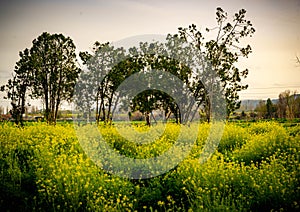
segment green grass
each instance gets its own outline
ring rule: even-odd
[[[106,172],[94,164],[83,151],[80,145],[73,125],[65,123],[54,126],[49,126],[44,123],[29,123],[23,128],[18,128],[9,123],[3,123],[0,127],[0,211],[272,211],[299,211],[300,187],[300,135],[299,125],[291,125],[287,126],[273,122],[260,122],[258,123],[227,123],[220,144],[214,154],[206,163],[200,164],[199,158],[209,130],[209,125],[204,123],[200,125],[198,138],[189,156],[174,168],[165,174],[149,179],[132,180],[121,178]],[[145,158],[156,156],[161,154],[173,145],[179,132],[179,126],[170,123],[162,135],[154,143],[138,145],[121,137],[114,127],[101,126],[101,132],[109,145],[128,157]],[[135,129],[141,132],[149,130],[146,126],[134,125]],[[153,126],[153,136],[160,131],[161,125]]]

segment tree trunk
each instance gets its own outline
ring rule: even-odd
[[[174,113],[176,125],[177,124],[179,123],[178,115],[178,111],[176,109]]]
[[[103,98],[101,105],[102,103],[102,121],[105,121],[106,117],[105,107],[104,100]]]
[[[60,97],[58,97],[56,101],[56,105],[54,118],[53,122],[54,120],[53,124],[56,124],[57,117],[60,103]]]
[[[112,122],[112,116],[113,114],[111,110],[112,110],[112,102],[114,94],[114,92],[111,92],[111,93],[108,100],[108,107],[107,116],[106,118],[108,123],[111,124]]]
[[[25,97],[26,89],[23,94],[21,96],[21,107],[20,111],[21,109],[20,114],[21,112],[20,117],[20,122],[22,128],[23,126],[23,115],[25,112],[25,104],[26,98]]]
[[[96,113],[95,111],[96,119],[96,123],[99,124],[100,114],[99,110],[100,112],[99,104],[99,88],[98,88],[96,96]]]
[[[145,115],[146,124],[149,126],[151,126],[150,117],[150,113],[148,112],[146,112]]]
[[[170,111],[165,111],[165,122],[167,122],[172,112]]]
[[[205,107],[205,111],[206,117],[207,122],[210,123],[211,119],[211,106],[209,102]]]
[[[119,99],[119,95],[118,95],[115,103],[112,111],[112,116],[113,116],[117,107],[117,106]],[[130,121],[131,121],[131,120],[130,119]]]
[[[45,117],[47,121],[48,123],[49,121],[49,114],[50,116],[49,104],[48,89],[45,89],[45,99],[44,97],[45,105]]]

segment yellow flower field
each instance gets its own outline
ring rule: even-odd
[[[97,166],[87,155],[79,143],[77,134],[72,124],[58,124],[54,126],[50,126],[43,123],[29,123],[23,128],[18,128],[9,123],[1,123],[0,128],[0,211],[12,210],[16,211],[251,211],[294,211],[299,210],[300,190],[300,125],[286,126],[273,122],[240,124],[227,123],[221,141],[213,156],[204,163],[199,163],[199,156],[205,143],[210,125],[204,123],[200,125],[198,137],[189,155],[175,167],[164,174],[148,179],[128,179],[116,176]],[[169,149],[174,143],[180,128],[174,124],[169,124],[162,135],[154,142],[145,144],[136,144],[123,138],[113,126],[101,126],[100,130],[108,145],[123,155],[134,158],[150,158],[161,154]],[[159,126],[153,126],[153,136],[160,131]],[[136,127],[138,131],[149,130],[144,127]],[[85,128],[88,133],[89,125]]]

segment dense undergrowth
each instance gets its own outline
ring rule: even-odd
[[[232,123],[226,124],[223,136],[217,150],[209,160],[203,164],[199,164],[199,156],[207,137],[209,128],[209,124],[201,124],[198,138],[189,156],[177,166],[165,174],[149,179],[131,180],[118,177],[110,174],[95,165],[84,152],[79,144],[73,125],[69,124],[61,124],[53,127],[42,123],[33,123],[23,128],[18,128],[9,123],[0,124],[0,211],[156,211],[294,211],[298,211],[300,202],[300,157],[300,125],[286,126],[272,122],[263,122],[259,123],[250,123],[241,125]],[[129,157],[146,158],[159,155],[172,146],[176,137],[179,127],[175,125],[169,125],[162,136],[155,142],[143,145],[138,145],[121,137],[113,127],[102,127],[101,132],[110,146]],[[145,130],[144,127],[135,127],[139,130]]]

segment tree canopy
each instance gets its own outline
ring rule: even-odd
[[[61,34],[51,34],[44,32],[37,38],[33,40],[33,44],[31,48],[19,53],[21,59],[17,63],[13,75],[13,79],[9,80],[7,85],[2,86],[2,90],[7,92],[7,98],[11,99],[13,108],[12,112],[17,122],[21,119],[24,109],[26,97],[27,93],[32,98],[37,98],[42,99],[45,106],[45,117],[48,123],[55,123],[60,105],[64,100],[70,101],[73,94],[73,90],[80,71],[76,63],[75,46],[72,39]]]
[[[82,79],[88,79],[88,83],[90,88],[85,91],[80,89],[79,96],[83,97],[82,92],[91,94],[90,89],[97,87],[93,92],[92,98],[96,98],[96,117],[97,121],[102,120],[108,121],[113,114],[112,107],[113,100],[120,100],[117,89],[123,80],[138,72],[142,72],[146,73],[155,70],[166,71],[182,81],[184,85],[193,95],[198,107],[206,114],[207,121],[210,121],[213,112],[212,107],[216,104],[221,101],[218,96],[224,95],[227,103],[227,116],[241,105],[240,104],[238,92],[247,88],[242,81],[248,74],[248,69],[240,70],[236,65],[241,57],[246,57],[252,52],[251,45],[241,45],[241,40],[246,37],[252,36],[255,31],[250,21],[246,20],[246,10],[243,9],[236,13],[230,22],[227,13],[220,8],[217,8],[216,17],[217,23],[217,27],[210,29],[206,28],[206,33],[211,33],[216,32],[216,39],[206,39],[200,30],[193,24],[186,28],[179,27],[179,33],[174,35],[169,34],[166,38],[166,42],[142,42],[137,46],[129,48],[127,51],[122,48],[115,48],[109,43],[100,44],[99,41],[95,43],[92,54],[85,52],[80,53],[81,58],[87,67],[87,71],[83,71],[82,75]],[[166,117],[171,113],[175,116],[176,121],[181,123],[184,115],[179,109],[180,107],[169,95],[161,91],[151,89],[138,94],[131,100],[131,111],[139,111],[143,113],[146,118],[147,124],[150,124],[149,118],[152,111],[157,109],[165,111]],[[165,82],[171,81],[172,77]],[[86,87],[86,85],[80,85],[81,87]],[[92,108],[92,103],[88,105]],[[187,108],[192,107],[188,104]]]
[[[252,36],[255,31],[250,21],[245,19],[246,10],[242,9],[237,13],[235,13],[232,21],[228,21],[228,14],[222,8],[217,8],[216,15],[217,26],[211,29],[206,28],[207,33],[208,32],[216,31],[215,39],[208,40],[203,36],[203,32],[197,29],[196,25],[193,24],[186,28],[179,27],[179,33],[182,38],[186,40],[186,42],[193,44],[194,47],[199,49],[205,56],[205,60],[209,62],[214,73],[217,73],[217,77],[220,77],[222,82],[222,86],[225,91],[225,95],[227,103],[227,114],[229,114],[240,107],[240,104],[238,92],[242,90],[247,89],[248,85],[243,85],[242,80],[248,76],[248,69],[240,70],[236,65],[241,57],[248,57],[252,50],[250,45],[241,46],[241,40],[248,36]],[[208,120],[210,119],[211,109],[211,98],[203,86],[204,83],[196,80],[195,87],[195,94],[200,96],[200,98],[205,107],[205,111]],[[213,85],[213,82],[207,82],[207,84]],[[209,76],[211,73],[204,73]]]
[[[248,74],[248,69],[240,70],[236,65],[241,57],[248,57],[252,50],[250,45],[242,45],[242,39],[253,35],[255,31],[250,21],[245,18],[246,10],[242,9],[234,15],[232,19],[228,19],[228,14],[220,8],[217,8],[216,15],[217,26],[211,29],[206,28],[206,32],[202,32],[193,24],[186,28],[180,27],[177,34],[168,34],[164,42],[140,42],[139,46],[133,46],[127,50],[122,47],[115,47],[109,43],[95,42],[92,52],[80,52],[79,55],[83,63],[82,69],[78,68],[76,62],[75,46],[72,39],[61,34],[52,34],[45,32],[35,39],[31,48],[20,52],[20,59],[17,63],[12,79],[8,81],[7,85],[1,87],[1,91],[6,91],[7,97],[12,100],[13,113],[16,120],[21,120],[27,96],[34,98],[42,99],[45,107],[45,117],[49,123],[55,123],[60,105],[64,101],[70,101],[75,93],[74,103],[87,119],[95,118],[98,123],[101,121],[110,122],[116,109],[127,105],[132,112],[139,111],[143,113],[146,118],[147,124],[150,125],[150,116],[154,110],[164,111],[165,121],[172,115],[178,124],[192,120],[195,114],[195,108],[203,112],[208,122],[220,110],[223,96],[225,96],[227,116],[240,106],[239,92],[247,88],[242,81]],[[138,73],[148,77],[148,81],[136,79],[130,83],[136,86],[142,82],[149,87],[141,91],[134,96],[130,96],[130,91],[123,87],[123,91],[119,89],[123,82]],[[154,89],[164,84],[167,91]],[[208,39],[213,32],[215,39]],[[173,88],[168,90],[166,85]],[[170,94],[177,96],[174,99]],[[80,75],[80,80],[76,81]]]

